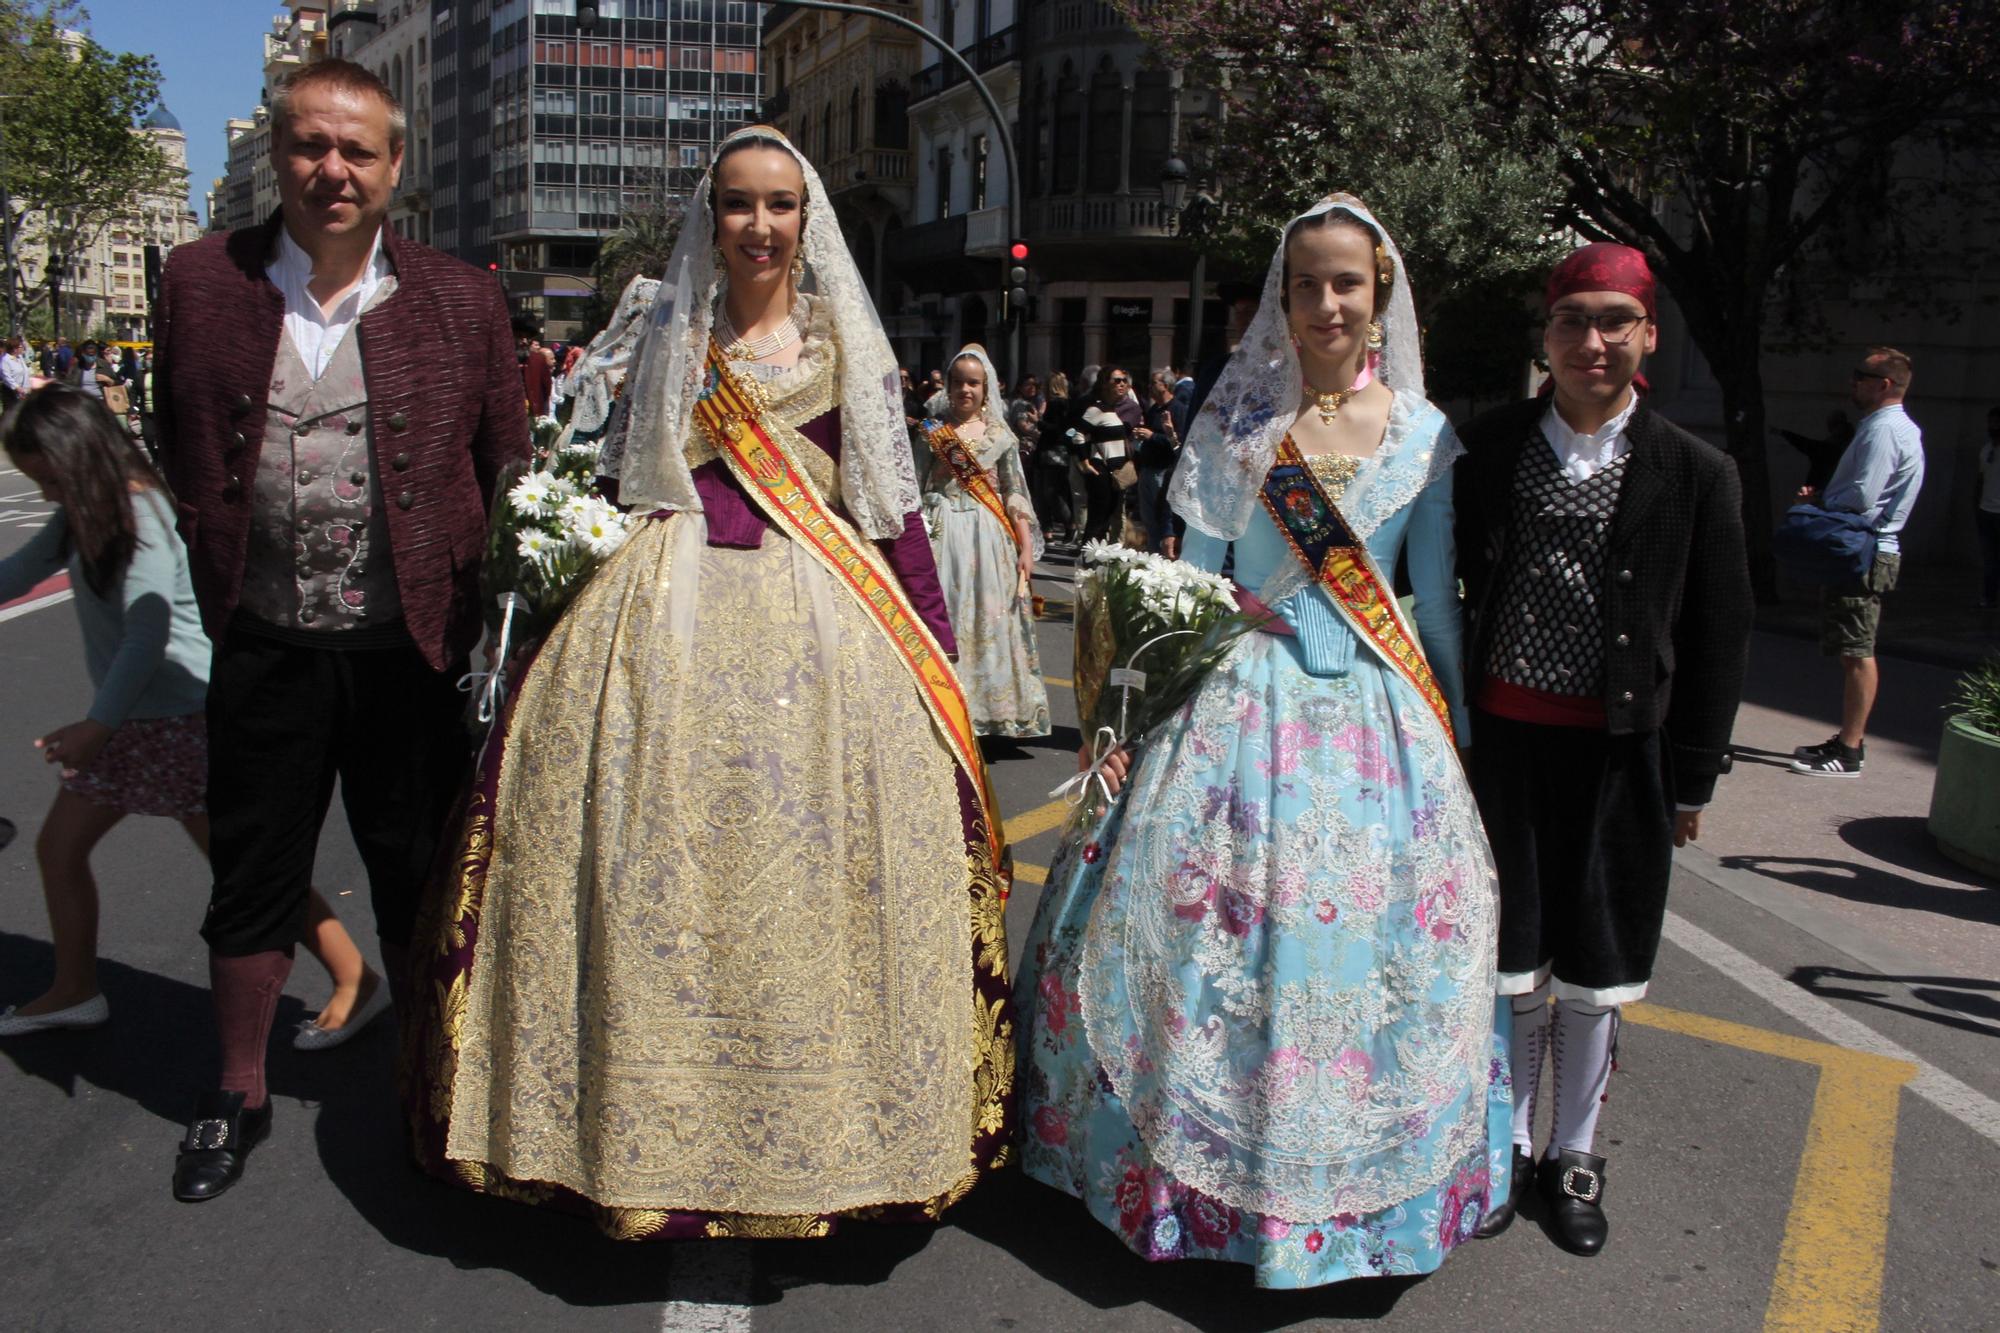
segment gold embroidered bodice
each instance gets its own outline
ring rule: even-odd
[[[825,303],[807,297],[810,306],[799,357],[795,365],[784,367],[748,360],[731,360],[730,367],[744,387],[760,396],[761,420],[831,503],[840,502],[839,468],[834,458],[796,432],[802,426],[838,406],[837,343],[833,336],[831,313]],[[690,471],[718,458],[717,451],[699,427],[691,427],[685,449]]]
[[[1331,453],[1314,455],[1302,455],[1309,471],[1330,500],[1338,505],[1348,485],[1356,478],[1362,460],[1350,455]]]

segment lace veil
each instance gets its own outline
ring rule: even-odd
[[[716,154],[749,140],[783,147],[797,161],[805,181],[805,216],[800,253],[807,272],[801,286],[829,308],[838,352],[842,501],[864,535],[879,540],[901,534],[905,516],[919,508],[919,495],[903,412],[897,362],[836,221],[830,198],[814,168],[778,130],[755,125],[724,138]],[[640,508],[699,511],[701,506],[684,453],[694,406],[703,388],[705,359],[716,310],[726,279],[715,242],[714,173],[712,166],[689,202],[683,225],[632,359],[629,418],[618,453],[600,466],[619,480],[621,502]]]
[[[1236,540],[1245,531],[1278,446],[1299,412],[1303,374],[1281,303],[1286,239],[1298,224],[1337,209],[1364,222],[1379,235],[1396,272],[1386,307],[1378,313],[1386,336],[1376,373],[1390,388],[1421,401],[1426,396],[1414,304],[1401,255],[1384,227],[1352,195],[1336,194],[1322,200],[1286,225],[1270,262],[1257,311],[1236,353],[1231,357],[1190,429],[1169,495],[1171,505],[1192,527],[1224,540]]]
[[[623,291],[610,324],[590,344],[566,378],[565,395],[573,400],[571,423],[577,433],[600,431],[609,419],[618,381],[624,376],[646,325],[646,318],[661,285],[660,280],[636,275]]]

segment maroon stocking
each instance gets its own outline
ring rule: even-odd
[[[211,984],[219,1032],[222,1062],[221,1089],[244,1093],[244,1109],[262,1108],[267,1099],[265,1075],[266,1051],[280,993],[292,967],[292,952],[273,950],[242,956],[210,955]]]

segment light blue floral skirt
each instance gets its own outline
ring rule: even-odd
[[[1256,633],[1243,640],[1179,716],[1149,740],[1124,798],[1093,831],[1067,839],[1049,876],[1020,978],[1023,1164],[1029,1176],[1083,1199],[1094,1216],[1149,1261],[1205,1257],[1254,1265],[1260,1287],[1310,1287],[1358,1277],[1433,1272],[1509,1188],[1511,1087],[1493,985],[1497,904],[1490,852],[1448,734],[1411,688],[1360,652],[1351,670],[1330,678],[1307,675],[1290,640]]]

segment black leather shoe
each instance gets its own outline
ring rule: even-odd
[[[210,1092],[203,1095],[187,1131],[176,1162],[173,1181],[173,1196],[180,1201],[197,1202],[215,1198],[229,1189],[241,1177],[248,1154],[271,1131],[272,1107],[268,1098],[264,1107],[245,1111],[241,1092]]]
[[[1509,1194],[1489,1210],[1474,1233],[1476,1238],[1487,1239],[1497,1237],[1510,1226],[1531,1189],[1535,1171],[1535,1160],[1532,1155],[1516,1146],[1513,1151]]]
[[[1537,1172],[1548,1207],[1547,1229],[1557,1244],[1571,1253],[1587,1258],[1601,1252],[1608,1235],[1608,1224],[1602,1209],[1606,1162],[1604,1157],[1563,1149],[1554,1159],[1542,1163]]]

